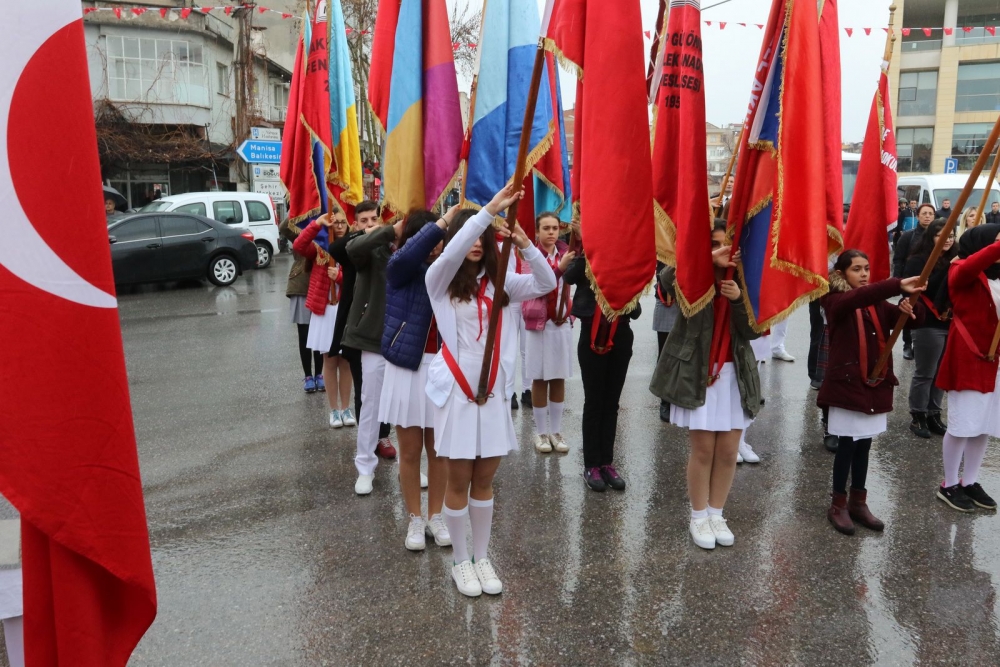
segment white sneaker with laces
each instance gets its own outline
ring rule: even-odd
[[[715,539],[715,543],[721,546],[732,546],[734,543],[734,535],[728,527],[727,522],[721,515],[709,515],[708,522]]]
[[[550,453],[552,450],[552,445],[547,435],[543,434],[536,434],[534,440],[534,445],[537,452],[544,453]]]
[[[342,419],[340,411],[336,410],[330,410],[329,423],[332,428],[340,428],[344,425]]]
[[[496,595],[502,593],[502,584],[497,575],[489,559],[484,558],[473,563],[476,575],[479,581],[482,591],[491,595]]]
[[[427,476],[423,473],[421,471],[420,476],[420,487],[421,489],[425,489],[428,487],[429,483]]]
[[[554,450],[559,453],[565,453],[569,451],[569,446],[561,434],[557,433],[548,436],[550,442]]]
[[[413,551],[421,551],[425,549],[425,521],[421,516],[411,515],[405,544],[406,549]]]
[[[437,546],[452,546],[452,541],[448,529],[441,514],[435,514],[427,521],[425,529],[426,533],[432,537]]]
[[[355,493],[358,495],[367,495],[371,493],[373,489],[373,481],[374,475],[359,475],[355,485]]]
[[[349,408],[342,411],[341,415],[342,419],[342,422],[344,426],[352,427],[357,425],[357,421],[352,412],[350,408]]]
[[[772,357],[775,359],[784,361],[789,362],[795,362],[795,357],[787,352],[784,348],[779,348],[779,349],[772,351]]]
[[[471,561],[467,560],[452,566],[452,577],[455,582],[459,592],[468,597],[478,597],[483,593],[482,588],[474,567]]]
[[[739,446],[738,453],[738,457],[742,459],[743,461],[751,464],[760,462],[760,458],[748,443],[743,442]]]
[[[716,538],[709,522],[709,518],[692,519],[690,523],[690,532],[695,544],[703,549],[710,550],[715,548],[716,544]]]

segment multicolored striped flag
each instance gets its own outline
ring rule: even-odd
[[[336,198],[344,209],[349,221],[353,222],[354,207],[364,199],[361,155],[353,73],[341,0],[319,0],[328,3],[329,101],[331,122],[332,162],[327,172],[326,179]]]
[[[546,56],[546,74],[550,88],[549,98],[552,105],[552,116],[555,129],[551,146],[534,165],[532,194],[535,214],[550,211],[556,213],[561,221],[567,223],[572,220],[574,212],[566,130],[559,75],[554,55],[550,51]],[[540,95],[538,104],[542,104]]]
[[[386,131],[383,165],[384,204],[396,215],[403,215],[412,209],[433,208],[442,198],[455,177],[460,163],[463,138],[462,122],[452,44],[445,0],[402,0],[397,7],[395,2],[380,3],[373,48],[369,98]]]

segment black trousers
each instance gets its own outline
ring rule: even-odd
[[[871,438],[855,441],[851,436],[841,436],[839,440],[838,449],[834,459],[833,476],[833,491],[837,493],[846,493],[847,478],[849,473],[851,480],[851,488],[861,491],[865,489],[869,460],[869,455],[872,442]]]
[[[307,346],[307,341],[309,325],[297,324],[300,359],[305,376],[313,376],[312,365],[315,364],[315,375],[322,375],[323,371],[323,358],[321,353],[312,351]]]
[[[584,403],[582,420],[584,467],[589,468],[612,464],[618,419],[619,403],[633,350],[634,335],[626,318],[621,319],[614,337],[612,351],[600,356],[591,350],[590,343],[592,318],[581,318],[578,354],[584,391]]]
[[[351,370],[354,387],[354,395],[355,415],[356,419],[360,419],[362,404],[361,400],[362,374],[361,351],[352,348],[342,347],[342,356],[347,359]],[[380,423],[379,434],[380,439],[386,438],[390,435],[391,425],[384,423]]]
[[[818,382],[823,380],[822,374],[818,372],[818,357],[823,335],[825,325],[823,319],[821,307],[818,300],[809,303],[810,339],[810,344],[807,361],[807,371],[809,379]]]

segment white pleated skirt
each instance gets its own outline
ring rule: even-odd
[[[747,428],[752,421],[751,416],[743,409],[734,366],[732,362],[726,362],[721,369],[719,379],[707,388],[705,404],[693,410],[672,405],[670,422],[676,425],[693,430],[723,432]]]
[[[766,335],[750,341],[750,345],[758,362],[766,361],[772,357],[770,339],[770,335]]]
[[[22,573],[21,568],[5,570],[0,570],[0,620],[19,617],[23,615],[23,596]]]
[[[572,377],[575,349],[571,325],[567,322],[560,326],[549,320],[542,331],[525,330],[526,337],[524,362],[528,380],[550,380],[567,379]]]
[[[435,407],[426,394],[427,370],[428,366],[435,355],[424,353],[420,367],[415,371],[386,362],[378,413],[378,421],[402,427],[434,428],[433,417]]]
[[[994,437],[1000,437],[1000,394],[995,390],[989,393],[985,393],[969,390],[947,392],[948,399],[947,430],[950,435],[957,437],[976,437],[984,434]]]
[[[837,407],[830,406],[828,413],[828,422],[827,429],[830,434],[840,437],[853,437],[856,441],[876,437],[887,430],[887,413],[875,414],[869,414]]]
[[[494,396],[481,406],[469,400],[456,381],[444,406],[438,408],[432,404],[436,455],[451,459],[470,459],[503,456],[519,448],[512,420],[509,399],[505,395],[506,378],[502,365],[498,369],[498,375],[494,388]],[[474,393],[478,385],[483,356],[464,353],[458,362]]]
[[[328,304],[323,315],[312,314],[309,323],[309,328],[307,338],[307,347],[312,350],[327,354],[332,347],[338,306]]]

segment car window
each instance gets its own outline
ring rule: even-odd
[[[122,224],[110,231],[110,235],[115,237],[118,243],[135,241],[156,239],[158,236],[154,217],[145,217],[140,219],[129,221]]]
[[[182,213],[194,214],[196,215],[207,216],[207,210],[205,204],[200,202],[195,202],[193,203],[185,204],[173,209],[173,212]]]
[[[213,203],[214,218],[218,221],[227,224],[237,224],[243,222],[243,214],[241,204],[237,201],[219,201]]]
[[[258,201],[246,201],[249,222],[259,222],[264,221],[268,222],[272,221],[270,210],[266,204]]]
[[[165,210],[169,208],[171,204],[170,202],[156,200],[144,206],[139,209],[140,212],[149,212]]]
[[[165,238],[173,236],[192,235],[197,235],[210,228],[200,221],[194,218],[183,216],[165,216],[160,218],[160,222],[161,236]]]

